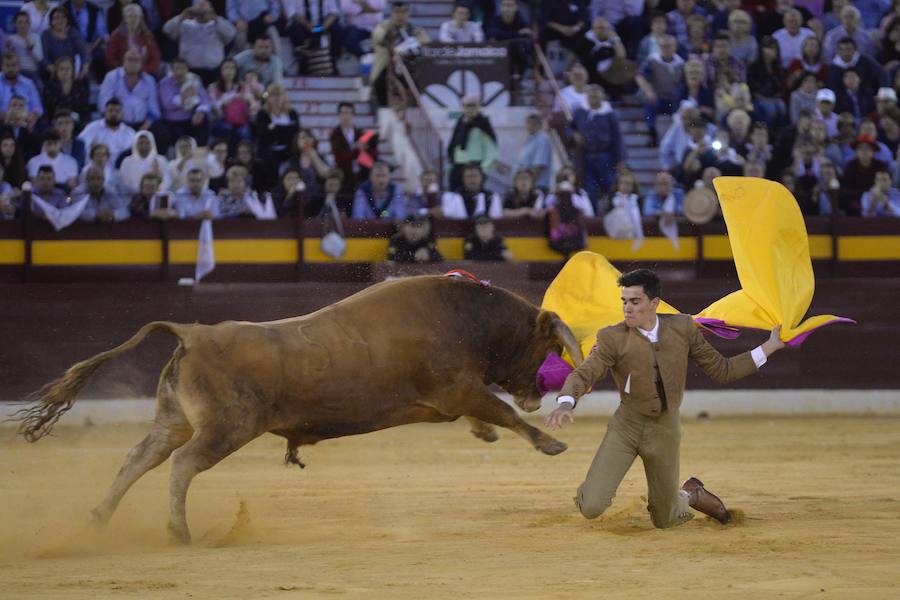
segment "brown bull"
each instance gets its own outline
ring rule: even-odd
[[[545,454],[554,455],[567,449],[563,443],[525,423],[514,410],[489,390],[493,382],[511,394],[522,410],[534,411],[541,405],[535,379],[537,369],[549,352],[567,349],[578,363],[583,357],[571,332],[557,317],[502,289],[448,277],[419,277],[379,284],[309,315],[265,323],[225,322],[213,326],[154,322],[144,326],[126,343],[72,366],[62,377],[41,389],[36,405],[19,412],[20,432],[31,442],[47,434],[99,365],[136,347],[149,334],[160,329],[174,334],[180,342],[158,380],[156,421],[150,433],[130,452],[103,502],[91,512],[98,523],[106,523],[133,482],[172,455],[169,530],[179,542],[190,541],[185,515],[186,494],[192,478],[267,431],[288,438],[286,461],[298,464],[297,446],[346,435],[359,434],[408,423],[452,421],[462,416],[471,421],[473,434],[487,441],[497,440],[493,424],[513,430]]]

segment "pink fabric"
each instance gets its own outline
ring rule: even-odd
[[[541,395],[553,390],[560,390],[566,378],[574,369],[556,353],[552,352],[547,356],[537,372],[536,379],[537,389]]]

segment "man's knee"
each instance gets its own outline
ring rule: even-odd
[[[588,519],[594,519],[602,515],[612,502],[612,497],[608,496],[600,496],[596,497],[585,495],[580,489],[574,500],[579,510],[584,517]]]

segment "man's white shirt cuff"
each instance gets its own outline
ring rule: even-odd
[[[764,351],[760,345],[751,351],[751,356],[758,370],[767,362],[767,357]]]
[[[565,403],[569,403],[573,408],[576,402],[573,396],[566,395],[564,396],[560,396],[557,400],[557,404],[560,405]]]

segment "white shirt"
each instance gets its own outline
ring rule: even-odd
[[[440,42],[445,43],[479,43],[484,41],[484,34],[480,23],[471,21],[467,21],[462,27],[458,27],[454,21],[450,20],[441,24],[438,37]]]
[[[477,215],[486,214],[492,219],[498,219],[502,218],[502,202],[499,196],[495,193],[490,193],[489,198],[487,193],[483,191],[476,195],[476,204],[471,218],[467,213],[465,203],[463,197],[459,194],[455,192],[446,192],[442,194],[441,201],[441,205],[443,218],[448,219],[464,220],[470,218],[474,219]]]
[[[53,168],[56,183],[60,185],[65,185],[71,179],[77,179],[79,176],[79,171],[77,163],[75,159],[61,152],[54,158],[50,158],[44,151],[42,153],[30,159],[27,164],[27,170],[30,178],[33,179],[37,174],[39,167],[47,165]]]
[[[93,144],[100,143],[106,144],[110,152],[110,161],[114,164],[121,153],[132,148],[136,132],[129,126],[122,123],[115,129],[108,127],[104,119],[100,118],[88,124],[78,137],[83,141],[89,154]]]
[[[30,31],[39,36],[50,27],[50,14],[54,8],[58,6],[59,2],[48,2],[48,9],[47,13],[41,13],[33,2],[27,2],[21,6],[21,10],[29,15],[31,23]]]
[[[816,34],[810,29],[805,27],[801,27],[796,35],[792,36],[785,27],[774,32],[772,36],[778,43],[781,57],[782,67],[787,68],[794,59],[801,58],[802,46],[805,39]]]
[[[657,316],[654,326],[651,330],[646,330],[639,327],[636,329],[652,343],[658,343],[659,319]],[[767,356],[760,345],[751,351],[751,356],[757,368],[761,368],[767,361]],[[570,403],[574,408],[575,402],[574,397],[566,395],[560,396],[557,400],[557,404]],[[630,382],[626,382],[626,392]]]
[[[554,106],[554,110],[562,110],[558,103],[560,98],[569,109],[570,113],[574,113],[579,108],[590,109],[587,98],[587,91],[578,92],[571,84],[560,90],[560,94],[559,98]]]

